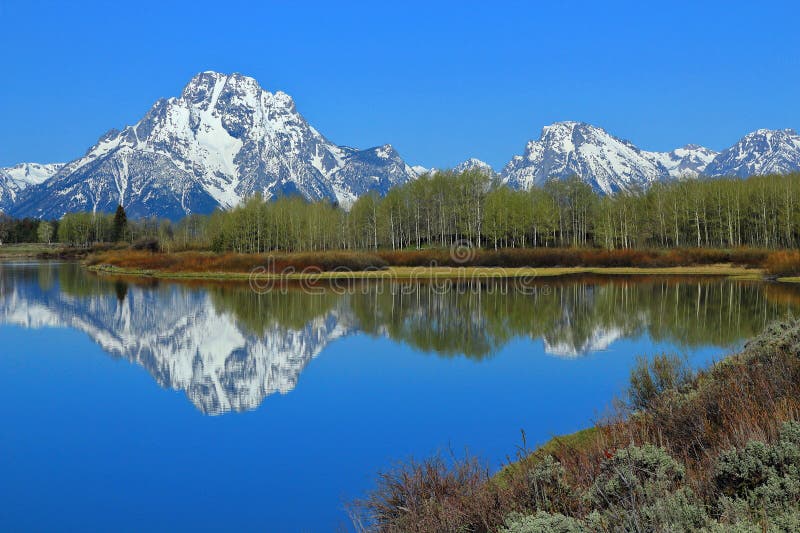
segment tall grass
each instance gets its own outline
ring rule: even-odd
[[[474,250],[464,259],[457,260],[448,250],[432,249],[409,251],[382,251],[377,254],[393,266],[432,266],[523,267],[667,267],[731,263],[751,267],[759,267],[769,254],[769,251],[745,248],[729,250],[695,248],[660,250],[648,250],[618,249],[614,250],[569,248],[524,248],[508,249],[497,250]]]
[[[257,266],[266,266],[269,262],[275,270],[313,268],[327,271],[339,268],[353,270],[380,269],[388,266],[405,267],[428,267],[435,266],[458,267],[530,267],[535,268],[558,267],[670,267],[707,265],[725,263],[757,268],[767,264],[776,269],[777,265],[792,264],[795,252],[771,252],[763,250],[743,248],[730,250],[689,248],[685,249],[658,250],[551,248],[487,250],[471,250],[462,257],[458,257],[447,249],[435,249],[367,252],[334,251],[295,253],[245,254],[190,251],[172,253],[159,253],[153,243],[144,243],[122,250],[116,249],[93,254],[88,261],[94,265],[103,264],[131,269],[196,272],[246,272]]]
[[[800,275],[800,251],[778,251],[770,254],[766,259],[764,263],[764,267],[767,272],[775,276],[782,277],[796,276]]]
[[[218,272],[247,273],[260,266],[273,272],[302,271],[308,269],[323,271],[329,271],[339,268],[352,270],[383,269],[388,265],[381,257],[372,254],[337,252],[277,254],[245,254],[227,253],[219,254],[207,252],[155,253],[143,250],[127,249],[92,254],[86,261],[90,266],[105,265],[133,270],[170,272],[213,273]]]

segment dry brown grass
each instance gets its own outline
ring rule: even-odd
[[[614,250],[567,248],[539,248],[519,249],[484,250],[473,250],[466,260],[457,261],[448,250],[436,249],[409,251],[382,251],[377,254],[393,266],[464,266],[487,267],[624,267],[665,267],[690,266],[729,263],[751,267],[759,267],[770,253],[766,251],[746,248],[727,250],[695,248],[662,250],[644,250],[622,249]]]
[[[407,267],[544,268],[653,268],[698,267],[721,264],[730,264],[742,267],[759,267],[772,256],[783,257],[787,253],[747,249],[726,250],[704,249],[642,250],[562,249],[533,249],[475,250],[467,254],[466,260],[456,260],[448,249],[436,249],[405,251],[354,252],[338,251],[295,253],[246,254],[189,251],[174,253],[162,253],[151,251],[141,245],[127,249],[114,249],[91,254],[87,263],[93,266],[104,265],[128,270],[155,271],[166,273],[209,273],[213,272],[246,273],[257,267],[268,267],[270,272],[299,271],[311,269],[327,272],[338,269],[356,271],[383,269],[389,266],[402,268]]]
[[[766,259],[764,263],[764,268],[769,274],[780,277],[796,276],[800,275],[800,251],[778,251],[770,254]]]
[[[87,264],[91,266],[104,265],[134,271],[155,271],[169,273],[187,272],[194,273],[211,273],[216,272],[247,273],[261,266],[269,272],[282,272],[312,270],[325,272],[340,268],[355,270],[382,269],[386,267],[386,263],[379,257],[371,254],[335,252],[284,254],[248,254],[200,252],[158,253],[140,250],[127,249],[94,254],[88,258]]]

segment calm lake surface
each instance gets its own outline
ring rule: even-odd
[[[766,283],[690,278],[576,278],[531,283],[524,292],[504,282],[443,288],[425,283],[362,283],[345,290],[317,287],[312,294],[293,286],[258,295],[246,285],[145,283],[99,278],[70,263],[0,263],[0,500],[0,530],[209,530],[328,531],[350,527],[343,504],[371,488],[377,472],[399,459],[467,448],[495,468],[514,453],[524,429],[530,445],[586,427],[605,412],[613,397],[623,391],[637,354],[682,353],[697,367],[732,352],[771,321],[800,309],[800,290]]]

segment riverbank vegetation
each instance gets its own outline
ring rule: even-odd
[[[454,531],[527,533],[557,531],[797,531],[800,523],[800,322],[775,323],[738,353],[698,373],[687,369],[680,359],[666,355],[644,360],[632,371],[629,398],[614,414],[595,428],[567,439],[556,439],[538,451],[520,450],[519,459],[493,476],[476,458],[433,458],[405,463],[380,475],[374,491],[351,506],[355,524],[362,530],[393,532]]]
[[[323,277],[462,277],[502,276],[509,277],[530,276],[546,277],[593,273],[614,275],[651,274],[732,276],[760,279],[765,275],[781,279],[796,272],[800,257],[797,252],[777,251],[742,248],[732,250],[714,249],[622,250],[541,248],[535,249],[467,250],[462,255],[459,251],[436,249],[392,251],[384,250],[366,251],[273,252],[258,254],[247,254],[228,252],[218,253],[203,251],[161,252],[158,241],[146,239],[130,246],[96,247],[88,255],[87,264],[96,271],[175,277],[240,277],[255,273],[265,276],[314,277],[324,273]]]
[[[190,215],[177,222],[152,219],[126,222],[122,231],[112,215],[78,213],[65,216],[58,229],[59,242],[76,246],[111,239],[115,235],[130,242],[145,238],[156,238],[167,251],[197,249],[239,253],[288,252],[313,252],[329,250],[398,250],[451,247],[468,241],[474,248],[498,249],[572,247],[612,249],[733,248],[745,247],[771,249],[794,248],[800,243],[800,174],[734,179],[689,180],[655,184],[643,192],[621,192],[612,196],[600,196],[579,179],[554,180],[527,191],[516,191],[495,182],[478,170],[460,173],[440,172],[392,189],[385,197],[365,194],[346,210],[327,202],[308,202],[296,196],[267,201],[257,196],[230,210],[216,212],[208,216]]]
[[[154,242],[162,252],[211,251],[221,254],[308,253],[336,252],[374,254],[391,266],[528,266],[620,266],[641,267],[731,263],[762,267],[776,276],[800,275],[800,256],[795,253],[776,254],[766,261],[771,251],[795,248],[800,242],[800,212],[797,201],[800,190],[800,174],[736,179],[692,180],[653,185],[647,191],[600,196],[579,179],[555,180],[528,191],[514,191],[478,171],[440,172],[394,188],[384,197],[364,195],[347,210],[326,202],[308,202],[296,196],[267,201],[257,196],[232,209],[207,215],[190,215],[179,221],[149,219],[128,222],[119,211],[114,215],[79,213],[65,215],[58,227],[58,241],[69,246],[87,246],[92,242],[121,239],[129,243]],[[356,256],[340,255],[345,268]]]
[[[551,181],[527,191],[512,190],[477,170],[458,173],[443,171],[394,188],[385,197],[363,195],[347,210],[325,201],[309,202],[295,196],[269,200],[256,196],[231,209],[206,215],[190,215],[178,221],[152,219],[128,220],[121,206],[115,214],[71,213],[56,222],[0,219],[0,238],[49,242],[54,238],[65,248],[88,248],[99,243],[125,243],[136,251],[197,252],[173,257],[145,257],[136,253],[105,256],[108,264],[123,267],[176,271],[182,261],[186,271],[198,271],[202,267],[234,272],[263,261],[242,258],[251,254],[273,254],[297,269],[311,266],[323,269],[394,266],[561,267],[667,267],[729,263],[761,268],[775,277],[800,276],[800,253],[793,251],[800,243],[800,174],[732,179],[689,180],[655,184],[646,190],[602,197],[577,178]],[[213,260],[201,252],[220,254]]]

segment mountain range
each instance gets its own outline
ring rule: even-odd
[[[256,192],[268,198],[297,193],[310,200],[326,199],[346,207],[362,194],[373,191],[384,195],[390,188],[436,170],[407,164],[389,143],[362,150],[333,143],[307,122],[287,93],[266,91],[251,77],[204,72],[193,77],[178,97],[158,100],[139,122],[122,130],[109,130],[83,156],[64,164],[25,163],[0,170],[0,211],[13,215],[56,218],[73,211],[112,211],[121,203],[132,217],[156,216],[177,219],[189,213],[207,213],[216,208],[230,208]],[[546,180],[577,175],[602,194],[644,188],[655,182],[687,178],[785,173],[800,170],[800,137],[794,130],[756,130],[721,152],[690,144],[668,152],[646,151],[594,125],[566,120],[544,127],[539,138],[528,142],[522,155],[515,156],[500,172],[474,157],[456,166],[455,171],[478,169],[517,189],[541,186]]]

